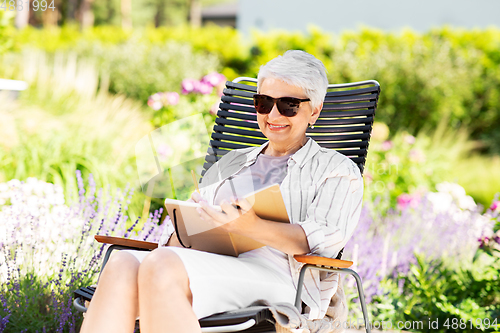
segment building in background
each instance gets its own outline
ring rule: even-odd
[[[267,31],[274,29],[305,32],[312,25],[316,26],[325,31],[339,33],[345,30],[357,30],[361,26],[367,26],[381,29],[387,31],[398,31],[406,27],[422,32],[437,26],[448,25],[456,27],[473,28],[485,28],[492,25],[500,28],[500,0],[420,0],[416,1],[402,0],[381,0],[377,1],[365,0],[352,0],[348,1],[332,0],[312,0],[308,1],[300,0],[239,0],[236,26],[242,32],[248,35],[252,29]]]
[[[231,2],[208,7],[202,9],[201,13],[202,21],[202,25],[205,25],[211,23],[221,26],[229,26],[235,28],[236,24],[238,9],[238,2]]]

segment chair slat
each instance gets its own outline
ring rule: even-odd
[[[220,109],[225,110],[229,110],[245,112],[250,113],[256,113],[255,108],[254,110],[253,106],[251,107],[239,105],[230,104],[224,103],[220,103],[219,106]]]
[[[256,113],[252,114],[246,114],[234,112],[232,112],[224,110],[219,110],[217,114],[218,117],[226,118],[232,118],[244,120],[253,121],[257,122]]]
[[[254,129],[259,129],[258,124],[255,122],[238,121],[221,118],[219,118],[219,117],[215,120],[216,124],[223,125],[236,126],[249,128]]]
[[[238,143],[246,143],[250,144],[261,145],[267,141],[267,140],[252,138],[248,137],[238,136],[228,135],[220,133],[213,133],[212,136],[213,139],[230,141]]]
[[[355,134],[341,135],[313,135],[308,133],[307,137],[308,136],[319,142],[322,141],[345,141],[358,140],[369,139],[370,135],[370,133]]]
[[[230,150],[215,149],[211,147],[209,147],[208,150],[208,155],[217,155],[222,156],[229,152]]]
[[[347,111],[327,112],[322,112],[320,116],[320,118],[342,118],[349,117],[368,116],[372,116],[376,113],[374,108],[372,109],[365,110]]]
[[[222,101],[226,103],[235,103],[249,105],[254,106],[253,99],[237,97],[233,96],[224,96],[224,94],[221,98]]]
[[[227,133],[240,135],[253,137],[258,138],[265,138],[264,134],[262,132],[242,129],[230,127],[222,126],[215,125],[213,129],[215,132],[220,133]]]
[[[339,125],[361,124],[370,124],[374,121],[372,116],[368,117],[360,118],[351,118],[329,119],[324,119],[320,118],[316,121],[315,126]]]
[[[253,99],[254,92],[250,92],[241,90],[237,90],[226,88],[223,90],[223,94],[225,95],[234,96],[240,96],[249,98]]]
[[[247,148],[252,146],[250,145],[239,144],[228,142],[218,141],[216,140],[211,140],[210,142],[210,146],[213,148],[223,148],[234,149]]]
[[[323,109],[324,111],[337,110],[352,110],[361,109],[372,108],[376,105],[376,101],[371,101],[373,102],[356,103],[342,104],[324,104]]]
[[[309,128],[306,133],[338,133],[359,132],[366,132],[370,131],[372,126],[370,125],[365,125],[363,126],[349,126],[339,127],[327,126],[323,127],[315,126],[314,129]]]
[[[378,94],[372,93],[374,94],[363,95],[359,95],[339,96],[328,96],[328,95],[325,97],[324,104],[335,103],[344,103],[351,102],[370,101],[375,100],[378,98]]]
[[[355,95],[359,95],[375,93],[379,94],[379,87],[375,86],[372,87],[362,88],[350,90],[334,91],[328,91],[326,95],[326,97],[348,96]]]
[[[308,129],[306,135],[317,141],[322,148],[334,149],[348,157],[363,171],[375,113],[380,92],[380,87],[376,81],[365,81],[355,83],[329,86],[324,102],[322,111],[314,129]],[[262,144],[268,140],[259,130],[256,113],[253,104],[253,95],[257,90],[255,85],[232,82],[227,82],[222,96],[211,142],[211,147],[207,153],[204,171],[230,150],[255,146]]]
[[[245,91],[249,91],[255,93],[257,92],[257,88],[258,87],[245,84],[236,83],[231,81],[227,81],[226,83],[226,87],[230,88],[243,90]]]

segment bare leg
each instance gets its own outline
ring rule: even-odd
[[[183,332],[181,333],[201,332],[197,318],[192,308],[192,295],[189,286],[189,281],[188,276],[181,259],[173,252],[166,248],[158,248],[148,255],[140,265],[139,274],[139,303],[141,316],[140,321],[141,332],[146,333],[153,333],[166,332],[172,333]]]
[[[137,279],[139,268],[139,262],[134,256],[129,253],[118,251],[113,252],[100,277],[98,285],[87,312],[82,326],[81,333],[90,333],[103,332],[110,333],[114,332],[121,333],[134,331],[135,321],[138,314],[138,298]]]

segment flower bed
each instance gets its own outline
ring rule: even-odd
[[[102,189],[97,190],[91,175],[86,189],[78,171],[79,202],[66,206],[62,187],[30,178],[25,182],[14,180],[0,184],[0,260],[0,332],[77,332],[82,318],[72,307],[72,291],[81,287],[96,283],[99,267],[105,246],[94,241],[93,236],[97,234],[130,237],[128,238],[158,242],[163,227],[158,225],[162,210],[158,211],[151,215],[141,227],[137,227],[138,220],[132,224],[124,213],[132,195],[132,190],[127,189],[105,196]]]

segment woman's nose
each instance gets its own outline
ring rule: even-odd
[[[279,111],[277,107],[277,104],[275,103],[269,114],[269,119],[277,119],[281,117],[283,117],[282,116]]]

